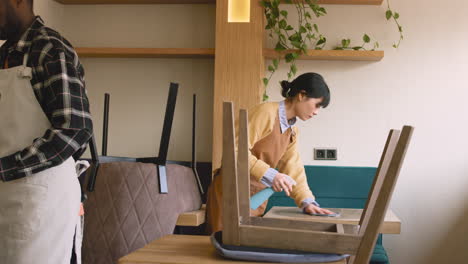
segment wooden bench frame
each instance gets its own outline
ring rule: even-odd
[[[246,110],[240,110],[239,120],[238,155],[236,155],[233,107],[231,102],[223,102],[223,156],[222,160],[223,190],[223,244],[231,245],[297,250],[320,253],[351,254],[350,263],[355,264],[368,264],[378,235],[378,231],[383,221],[413,131],[413,127],[404,126],[401,132],[397,130],[390,130],[370,193],[369,198],[362,214],[359,225],[347,225],[279,219],[269,219],[250,216],[250,181],[248,159],[248,115]]]

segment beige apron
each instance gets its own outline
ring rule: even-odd
[[[0,182],[0,263],[17,264],[65,264],[70,263],[74,232],[77,225],[80,200],[80,189],[73,158],[69,158],[60,165],[54,167],[21,179],[8,182]],[[10,155],[31,145],[35,139],[42,136],[51,125],[35,97],[30,81],[32,76],[31,68],[26,67],[27,55],[25,55],[23,65],[8,69],[0,70],[0,157]]]

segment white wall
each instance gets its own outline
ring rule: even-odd
[[[197,150],[199,161],[211,161],[212,108],[214,59],[99,59],[81,58],[85,70],[86,82],[90,100],[99,152],[101,147],[104,93],[111,93],[108,155],[134,157],[157,156],[168,92],[169,82],[178,82],[180,85],[169,150],[168,158],[178,160],[191,160],[192,94],[198,93]],[[214,48],[215,7],[210,5],[123,5],[85,6],[65,6],[64,35],[77,47],[143,47],[166,48]],[[89,152],[84,155],[89,157]]]
[[[40,15],[45,21],[47,26],[55,29],[60,32],[64,30],[64,22],[63,24],[64,16],[64,6],[54,1],[50,0],[34,0],[34,11],[36,15]]]
[[[305,164],[344,166],[377,166],[389,128],[399,128],[405,124],[413,125],[415,130],[392,202],[391,207],[402,219],[402,233],[398,235],[385,235],[384,242],[392,264],[465,263],[468,255],[465,249],[468,242],[468,198],[464,188],[468,185],[468,139],[468,130],[466,77],[468,52],[465,48],[468,38],[468,18],[465,14],[468,6],[464,0],[454,0],[449,3],[433,0],[395,0],[391,2],[401,16],[405,39],[399,50],[394,50],[391,45],[398,35],[393,25],[384,19],[385,6],[327,6],[329,15],[320,19],[320,28],[328,37],[330,43],[337,43],[343,37],[350,37],[359,43],[364,32],[377,39],[385,51],[385,58],[379,62],[350,62],[302,61],[297,64],[301,72],[312,71],[322,73],[332,90],[332,103],[313,120],[301,124],[300,151]],[[181,81],[181,94],[177,107],[170,153],[171,158],[189,159],[189,140],[191,92],[195,92],[208,95],[201,101],[199,132],[200,160],[210,161],[211,140],[213,60],[99,59],[83,59],[99,145],[101,132],[103,92],[110,92],[112,96],[109,155],[152,156],[159,145],[160,130],[169,81]],[[37,11],[49,22],[56,25],[75,46],[87,46],[182,47],[214,47],[214,7],[208,6],[57,6],[54,1],[36,0]],[[333,162],[313,161],[313,147],[338,147],[338,160]],[[284,66],[273,78],[269,92],[272,100],[281,100],[278,87],[273,86],[287,74]],[[154,124],[145,124],[154,120]]]
[[[456,0],[449,3],[433,0],[415,0],[411,1],[395,0],[391,4],[401,15],[400,21],[404,30],[405,39],[397,51],[390,46],[398,37],[394,24],[385,22],[386,1],[382,7],[368,6],[326,6],[329,15],[320,19],[320,28],[329,38],[329,42],[337,43],[343,37],[350,37],[359,44],[364,31],[378,40],[385,51],[385,58],[379,62],[323,62],[301,61],[298,65],[300,72],[314,71],[322,74],[328,82],[332,95],[331,104],[314,119],[300,125],[300,151],[305,164],[341,166],[377,166],[389,128],[400,128],[406,124],[414,126],[415,130],[394,194],[391,207],[402,220],[402,233],[398,235],[384,235],[384,245],[390,255],[391,264],[467,263],[468,197],[466,190],[468,183],[468,109],[467,105],[468,93],[466,82],[468,54],[466,47],[468,40],[468,18],[465,13],[468,8],[467,1]],[[313,147],[338,147],[338,161],[313,161]],[[287,70],[285,66],[275,76],[269,92],[272,100],[281,100],[278,87],[273,86],[285,76]]]

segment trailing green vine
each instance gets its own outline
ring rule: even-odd
[[[398,48],[400,44],[404,37],[403,36],[403,31],[402,27],[399,23],[398,20],[400,16],[399,13],[392,11],[391,7],[390,6],[390,0],[387,0],[387,4],[388,8],[386,12],[386,19],[388,20],[393,19],[395,23],[397,26],[400,36],[400,37],[397,43],[392,45],[394,48]]]
[[[298,24],[296,28],[288,23],[288,12],[280,8],[281,0],[261,0],[260,3],[264,8],[264,12],[267,22],[265,27],[269,36],[276,42],[275,49],[277,56],[268,67],[269,76],[262,79],[265,86],[265,90],[263,98],[264,102],[269,99],[266,93],[266,88],[273,75],[279,67],[280,62],[284,59],[289,65],[289,70],[287,74],[289,80],[296,75],[297,71],[296,61],[299,56],[306,53],[310,46],[319,51],[325,47],[327,40],[325,36],[320,33],[318,25],[314,21],[313,17],[318,18],[327,14],[326,9],[318,4],[316,0],[283,0],[287,4],[293,4],[297,12]],[[360,46],[351,46],[351,39],[348,38],[341,41],[341,45],[335,47],[334,50],[367,50],[367,45],[370,45],[371,39],[366,33],[362,38],[363,42]],[[402,27],[398,22],[399,14],[391,9],[389,1],[387,0],[388,9],[385,14],[387,20],[393,19],[397,26],[400,36],[398,43],[393,44],[393,48],[398,48],[403,38]],[[374,41],[372,51],[379,47],[379,43]]]

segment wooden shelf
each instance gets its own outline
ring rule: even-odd
[[[344,50],[309,50],[307,55],[302,56],[297,59],[300,60],[326,60],[349,61],[380,61],[384,56],[384,51],[366,51]],[[278,58],[277,52],[273,49],[264,49],[264,54],[265,58],[269,59]]]
[[[147,4],[215,4],[216,0],[54,0],[57,2],[68,5],[104,5],[108,4],[123,5],[132,4],[130,5]]]
[[[97,5],[114,4],[118,5],[133,4],[131,5],[138,4],[215,4],[217,0],[54,0],[57,2],[68,5]],[[319,0],[318,3],[321,4],[344,5],[381,5],[384,0]]]
[[[318,3],[321,4],[344,5],[381,5],[383,2],[383,0],[318,0]]]
[[[95,58],[213,58],[215,53],[215,49],[205,48],[107,48],[103,47],[99,48],[93,48],[89,47],[83,48],[75,48],[80,57]]]
[[[206,206],[207,205],[203,204],[201,209],[194,211],[180,214],[177,220],[176,225],[181,226],[198,226],[204,223],[205,222]]]
[[[193,48],[94,48],[88,47],[86,48],[76,48],[78,55],[83,58],[214,58],[215,54],[215,49],[205,48],[191,49]],[[365,51],[343,50],[309,50],[307,56],[302,56],[297,60],[327,60],[350,61],[380,61],[384,56],[384,51]],[[264,49],[264,56],[268,59],[272,59],[277,57],[277,53],[272,49]]]

